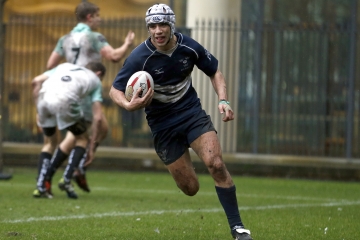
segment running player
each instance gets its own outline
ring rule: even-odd
[[[227,100],[226,86],[224,76],[218,68],[218,60],[200,44],[191,38],[175,32],[175,16],[172,10],[166,4],[155,4],[147,10],[145,20],[150,37],[134,49],[115,78],[109,94],[113,101],[121,107],[129,111],[133,111],[145,107],[146,117],[152,133],[156,152],[171,174],[177,185],[187,196],[194,196],[199,190],[199,183],[190,157],[189,148],[190,146],[207,167],[209,172],[214,180],[216,192],[227,217],[231,233],[234,239],[243,240],[251,240],[250,231],[245,228],[241,220],[237,202],[236,189],[232,179],[223,161],[221,148],[216,132],[210,118],[202,108],[200,101],[192,84],[191,72],[195,66],[204,72],[210,79],[218,98],[218,111],[224,115],[222,121],[227,122],[234,119],[234,113]],[[125,97],[125,90],[127,82],[131,75],[140,70],[146,71],[152,75],[154,82],[154,89],[149,90],[143,97],[139,98],[140,88],[129,102]]]

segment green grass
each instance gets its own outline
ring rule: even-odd
[[[182,239],[186,240],[209,239],[216,240],[231,239],[226,218],[216,196],[212,179],[207,175],[199,175],[201,187],[199,193],[193,197],[186,196],[178,190],[171,176],[167,173],[99,171],[89,171],[88,179],[92,192],[87,194],[76,187],[79,199],[68,199],[65,194],[53,186],[54,199],[33,199],[32,192],[35,187],[36,169],[14,168],[13,179],[6,181],[0,181],[0,239],[77,239],[81,240],[92,239],[150,239],[163,240]],[[349,240],[360,239],[360,183],[351,182],[339,182],[245,177],[233,176],[237,189],[238,202],[243,221],[255,240],[333,240]],[[53,178],[58,181],[62,170]]]

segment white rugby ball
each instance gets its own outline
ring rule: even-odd
[[[129,101],[132,99],[134,92],[135,94],[139,87],[140,88],[142,89],[139,95],[139,97],[141,97],[145,95],[150,87],[154,90],[154,84],[152,76],[147,72],[145,71],[138,71],[133,74],[130,78],[127,83],[125,94],[126,99]]]

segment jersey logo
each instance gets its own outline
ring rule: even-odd
[[[69,76],[63,76],[61,79],[61,81],[68,82],[72,80],[73,79]]]
[[[158,69],[153,70],[156,72],[154,73],[158,75],[159,74],[165,73],[164,72],[162,69],[162,68]]]
[[[102,35],[99,35],[98,38],[99,41],[102,42],[107,42],[106,38]]]
[[[189,60],[188,62],[189,57],[185,57],[185,58],[179,60],[179,62],[183,64],[183,66],[181,70],[182,71],[184,71],[188,69],[189,67]]]
[[[205,54],[210,61],[211,61],[211,56],[210,52],[206,49],[205,50]]]
[[[161,160],[165,162],[167,159],[167,150],[165,149],[160,152],[157,152],[158,156],[162,159]]]

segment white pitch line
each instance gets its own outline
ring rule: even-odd
[[[224,210],[221,208],[215,208],[213,209],[194,209],[172,210],[155,210],[151,211],[131,212],[119,212],[101,213],[84,215],[62,216],[55,216],[41,217],[37,218],[33,217],[24,219],[8,220],[4,220],[0,223],[24,223],[42,221],[56,221],[72,219],[84,219],[93,218],[116,217],[130,217],[142,215],[159,215],[172,213],[176,214],[185,213],[210,213],[221,212]],[[354,201],[352,202],[337,202],[314,204],[301,204],[279,205],[256,206],[240,207],[239,209],[240,211],[259,210],[280,209],[293,208],[319,207],[349,206],[356,205],[360,205],[360,201]]]

